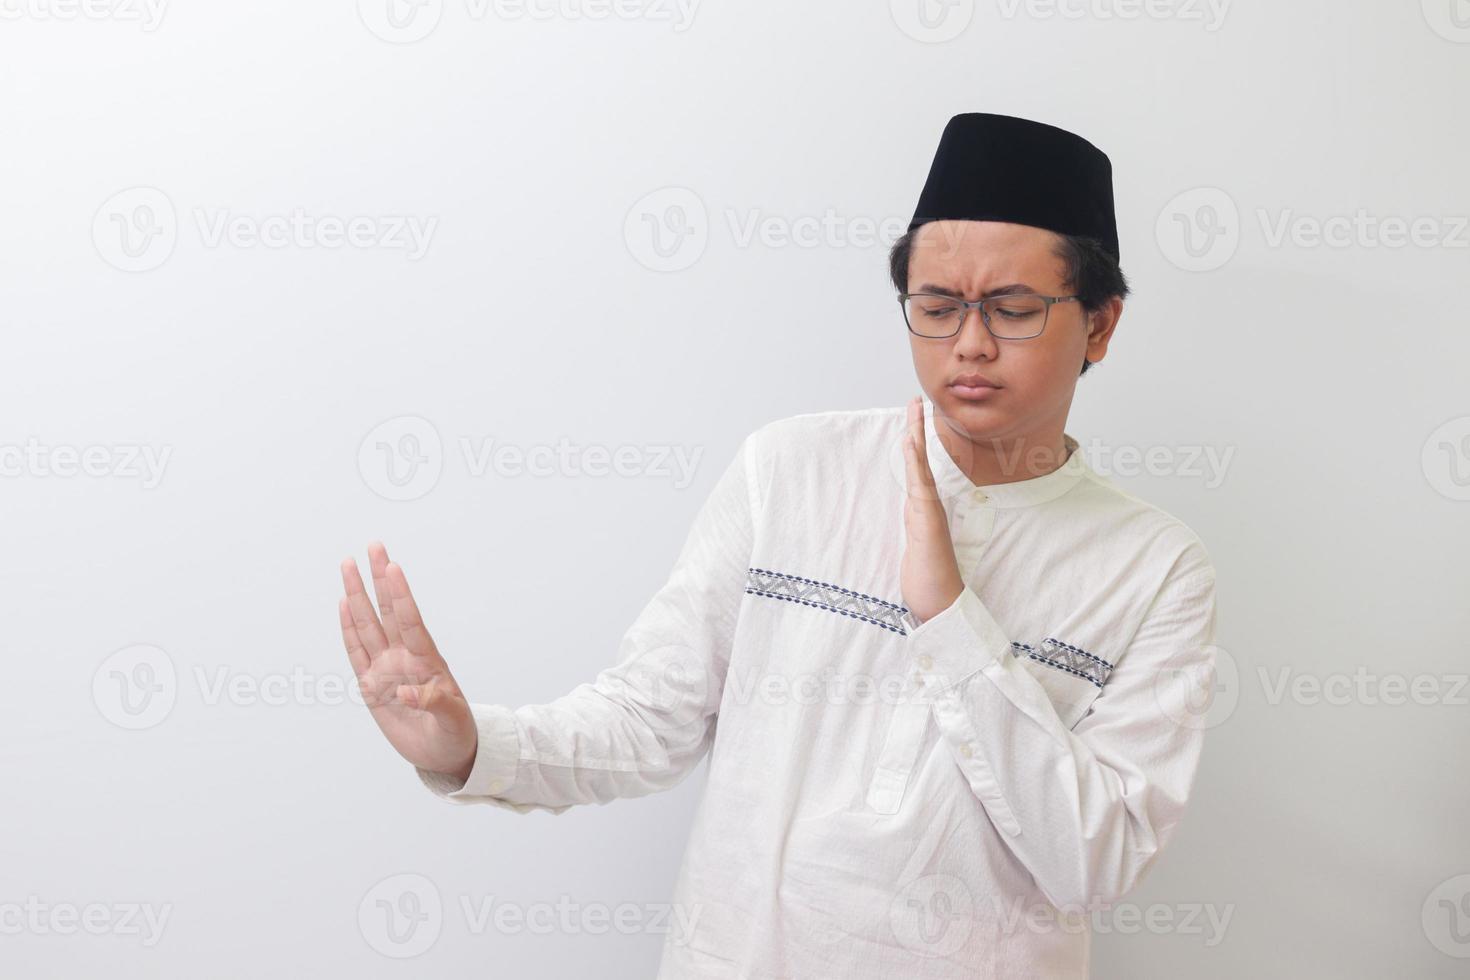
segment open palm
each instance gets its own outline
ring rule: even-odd
[[[370,565],[378,607],[376,612],[366,592],[355,559],[344,559],[341,569],[346,596],[339,600],[339,615],[344,643],[362,694],[377,724],[394,748],[409,762],[427,770],[454,774],[466,780],[477,748],[477,734],[471,710],[425,626],[400,565],[390,562],[383,544],[375,542],[369,546]]]
[[[905,547],[900,569],[901,591],[905,604],[920,623],[933,618],[953,604],[963,591],[965,584],[961,577],[945,511],[928,458],[922,396],[916,396],[909,402],[904,447],[906,466],[906,493],[904,509]]]

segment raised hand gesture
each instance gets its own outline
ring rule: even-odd
[[[389,561],[383,544],[375,542],[369,545],[370,564],[378,610],[367,595],[355,559],[344,559],[341,568],[346,595],[339,601],[339,613],[344,643],[367,707],[387,739],[408,762],[427,770],[452,774],[462,781],[468,778],[477,747],[477,733],[471,710],[423,622],[401,567]]]
[[[906,545],[901,565],[901,590],[904,603],[915,618],[921,622],[933,618],[950,606],[964,590],[947,518],[928,459],[922,398],[917,396],[909,402],[904,447],[906,475],[906,493],[904,520]]]

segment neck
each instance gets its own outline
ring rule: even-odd
[[[971,482],[980,486],[1010,483],[1042,476],[1055,470],[1065,463],[1069,455],[1065,443],[1062,424],[1058,423],[1029,434],[1005,437],[970,437],[958,422],[935,414],[934,427],[942,446]]]

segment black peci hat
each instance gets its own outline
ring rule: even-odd
[[[1116,259],[1119,255],[1110,161],[1107,155],[1082,137],[1054,126],[1016,117],[986,113],[967,113],[954,116],[945,127],[909,231],[929,221],[953,219],[1002,221],[1039,227],[1065,234],[1097,238]]]

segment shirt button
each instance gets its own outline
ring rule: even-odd
[[[966,743],[961,748],[961,755],[967,759],[973,757],[973,751],[970,744]]]
[[[925,670],[932,668],[933,662],[932,657],[925,655],[920,657],[918,662],[920,667]]]
[[[972,492],[972,498],[981,503],[988,501],[988,495],[984,490],[977,489]]]
[[[500,791],[503,787],[503,783],[499,780],[495,780],[489,785],[489,789],[492,793]]]

